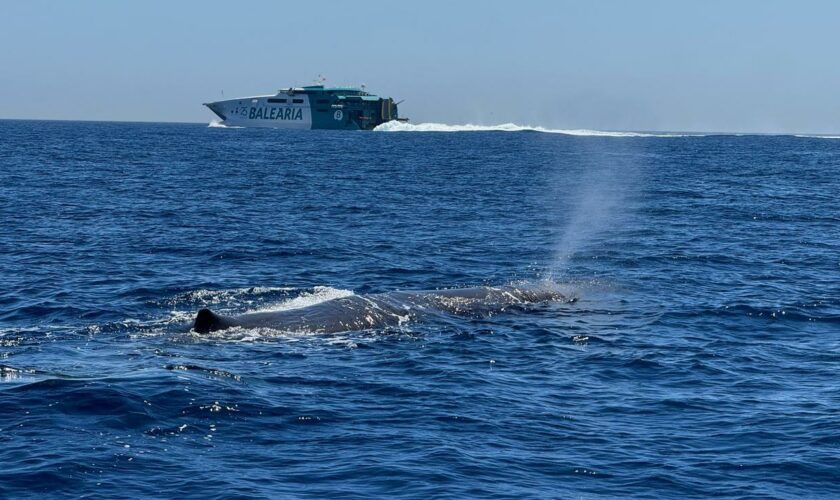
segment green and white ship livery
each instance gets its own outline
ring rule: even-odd
[[[230,126],[306,129],[370,130],[383,123],[393,120],[407,121],[399,118],[397,105],[392,98],[384,98],[367,93],[363,87],[328,87],[322,84],[282,89],[273,95],[254,96],[213,102],[204,104],[222,120],[222,124]]]

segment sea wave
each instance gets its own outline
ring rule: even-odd
[[[806,138],[827,139],[840,139],[840,136],[834,135],[814,135],[800,134],[796,134],[795,137],[802,138]]]
[[[508,123],[493,125],[462,124],[424,123],[413,124],[394,120],[382,124],[376,127],[373,131],[388,132],[483,132],[488,131],[511,132],[521,132],[526,131],[569,135],[576,136],[621,137],[702,137],[702,134],[655,133],[616,131],[604,131],[584,129],[552,129],[539,126],[521,125],[513,123]]]

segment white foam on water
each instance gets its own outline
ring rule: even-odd
[[[376,127],[373,131],[386,132],[482,132],[486,131],[515,132],[527,131],[568,135],[575,136],[618,137],[704,137],[700,134],[654,133],[607,131],[580,129],[552,129],[539,126],[520,125],[512,123],[507,123],[495,125],[482,125],[472,124],[454,125],[438,123],[426,123],[412,124],[394,120],[382,124]]]
[[[315,336],[311,332],[305,331],[293,331],[281,330],[265,327],[251,328],[234,327],[221,330],[200,334],[192,330],[187,334],[196,341],[204,342],[211,338],[215,342],[247,343],[263,341],[275,338],[282,338],[286,340],[302,340],[306,338]]]
[[[195,342],[205,342],[209,339],[217,343],[254,343],[270,341],[280,339],[287,345],[306,342],[317,342],[313,345],[329,345],[353,349],[359,346],[357,342],[359,335],[363,336],[366,343],[375,340],[375,336],[365,335],[359,332],[343,332],[326,335],[316,332],[303,330],[303,331],[280,330],[265,327],[251,328],[235,327],[199,335],[193,331],[185,334]],[[307,348],[305,343],[303,348]]]
[[[798,134],[794,136],[800,138],[809,138],[828,139],[840,139],[840,136],[826,135],[812,135]]]
[[[554,276],[543,276],[543,277],[527,280],[519,280],[511,281],[507,286],[526,290],[547,292],[551,294],[556,294],[560,297],[550,300],[553,302],[559,302],[561,303],[572,302],[578,299],[580,287],[575,283],[565,280],[561,282],[557,281]]]
[[[305,292],[294,298],[263,308],[250,312],[273,312],[297,309],[307,307],[324,302],[345,297],[353,296],[354,292],[347,290],[330,287],[320,286],[315,286],[312,292]]]
[[[191,323],[196,316],[196,311],[192,310],[188,310],[186,311],[171,311],[169,317],[162,320],[162,323],[167,324],[172,324]]]
[[[224,124],[221,120],[213,120],[208,124],[208,128],[219,128],[236,129],[240,129],[245,127],[239,126],[232,126]]]
[[[175,296],[174,300],[179,302],[184,300],[209,302],[222,301],[228,301],[236,299],[242,300],[265,294],[280,292],[290,292],[296,290],[296,288],[290,287],[242,287],[244,288],[221,289],[199,289]]]

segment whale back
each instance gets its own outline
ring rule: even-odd
[[[524,286],[481,287],[418,291],[402,291],[362,296],[351,296],[338,298],[296,309],[252,312],[233,317],[220,316],[205,308],[198,312],[193,327],[195,332],[203,334],[233,327],[254,328],[268,328],[300,332],[327,333],[395,326],[416,318],[418,314],[430,311],[445,312],[455,314],[483,314],[504,310],[508,307],[551,301],[573,301],[554,286],[539,284]]]
[[[198,312],[194,322],[193,329],[198,333],[207,333],[227,328],[230,326],[229,322],[225,321],[225,318],[212,312],[210,309],[205,308],[198,311]]]

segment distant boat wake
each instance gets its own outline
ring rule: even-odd
[[[508,132],[521,132],[526,131],[577,136],[622,137],[688,137],[703,136],[699,134],[657,133],[614,131],[605,131],[582,129],[553,129],[537,126],[528,126],[509,123],[494,125],[480,125],[472,124],[454,125],[438,123],[422,123],[414,124],[396,121],[390,121],[377,126],[373,131],[386,132],[485,132],[489,131]]]
[[[464,124],[424,123],[413,124],[401,121],[393,120],[377,126],[373,130],[379,132],[534,132],[585,137],[667,138],[698,137],[706,137],[710,134],[698,133],[685,133],[617,131],[608,131],[585,129],[555,129],[538,126],[522,125],[511,123],[492,125]],[[814,139],[826,139],[839,140],[840,136],[834,135],[804,134],[792,134],[791,137]],[[208,128],[238,129],[247,128],[242,126],[227,125],[220,120],[213,120],[208,124]],[[715,133],[710,135],[720,136],[731,135],[735,136],[750,135],[754,134],[735,134]]]
[[[797,134],[794,136],[799,138],[820,139],[833,139],[835,140],[840,139],[840,136],[832,135],[811,135],[801,134]]]
[[[554,129],[537,126],[520,125],[512,123],[493,125],[426,123],[413,124],[394,120],[379,125],[372,130],[379,132],[534,132],[575,136],[608,137],[655,137],[668,138],[691,137],[704,137],[703,134],[656,133],[619,131],[604,131],[584,129]],[[208,128],[238,129],[247,128],[242,126],[227,125],[220,120],[213,120],[208,124]]]
[[[421,291],[396,291],[387,293],[364,295],[344,294],[317,303],[305,303],[298,307],[248,313],[237,316],[225,316],[217,314],[206,308],[199,311],[193,323],[193,331],[204,334],[236,327],[249,329],[262,328],[301,333],[333,333],[399,326],[432,313],[469,314],[490,314],[503,311],[507,308],[547,302],[571,302],[575,300],[569,293],[553,282],[541,282],[495,287],[482,287]]]
[[[220,120],[213,120],[208,124],[208,128],[219,128],[236,129],[240,129],[245,127],[239,126],[233,126],[225,124]]]

